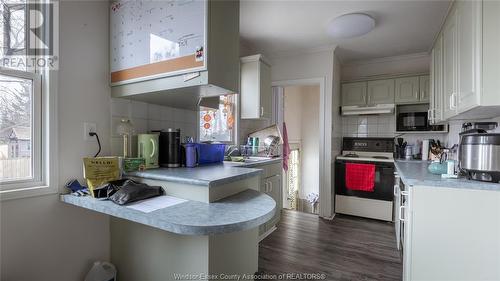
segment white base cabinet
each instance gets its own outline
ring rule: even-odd
[[[413,186],[406,189],[408,193],[405,197],[405,201],[401,216],[404,221],[403,260],[403,280],[421,281],[444,280],[500,280],[500,191],[495,191],[440,187]]]
[[[281,215],[281,211],[283,207],[282,190],[282,163],[281,161],[277,163],[267,164],[257,164],[250,166],[245,167],[263,169],[259,191],[265,193],[273,198],[276,202],[276,212],[274,216],[271,220],[264,224],[259,227],[259,234],[263,239],[263,236],[269,234],[279,222]]]

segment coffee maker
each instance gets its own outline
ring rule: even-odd
[[[170,128],[160,133],[159,142],[159,158],[160,166],[165,167],[172,168],[181,167],[181,136],[180,129],[174,129]]]

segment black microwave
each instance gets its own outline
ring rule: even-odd
[[[397,122],[396,126],[397,131],[440,131],[444,130],[444,125],[433,125],[429,124],[428,119],[428,112],[405,112],[397,114]]]

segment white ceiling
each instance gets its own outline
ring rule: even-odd
[[[324,49],[335,45],[339,46],[338,54],[343,62],[409,54],[428,51],[444,19],[450,2],[446,0],[437,1],[415,0],[383,1],[280,1],[261,0],[242,0],[240,5],[240,33],[242,41],[243,49],[249,49],[271,56],[276,56]],[[376,19],[376,25],[374,30],[367,34],[356,38],[335,40],[326,34],[326,26],[331,19],[344,14],[354,12],[360,12],[368,14]]]

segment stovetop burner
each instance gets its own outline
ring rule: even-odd
[[[389,157],[385,156],[372,156],[372,158],[377,159],[389,159]]]
[[[351,153],[347,154],[345,154],[344,157],[357,158],[359,158],[359,155]]]

